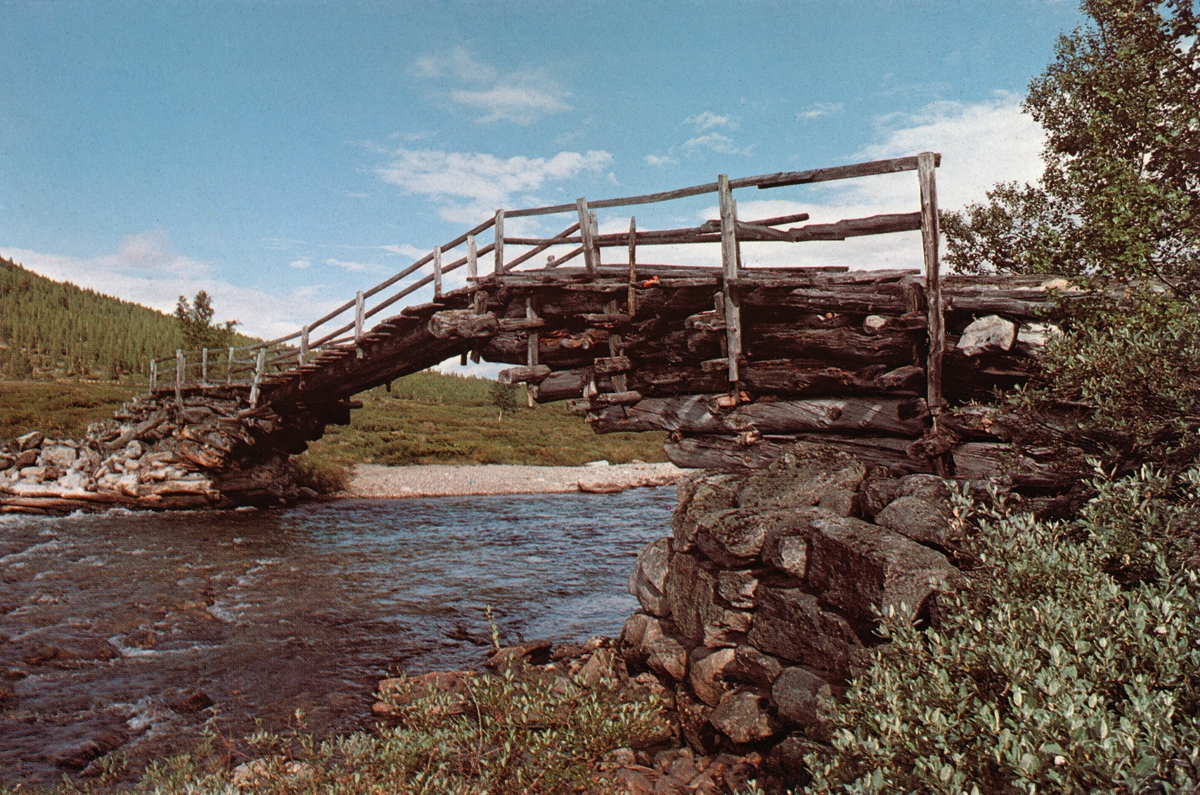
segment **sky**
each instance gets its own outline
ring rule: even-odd
[[[0,47],[6,55],[0,85],[0,252],[38,273],[171,312],[178,295],[213,294],[218,320],[237,319],[246,333],[269,338],[289,333],[504,208],[626,196],[751,175],[935,151],[944,157],[937,175],[941,207],[959,209],[999,181],[1035,181],[1041,171],[1041,130],[1019,107],[1029,82],[1053,59],[1056,38],[1084,22],[1075,3],[1046,0],[860,0],[856,2],[449,2],[76,2],[0,0]],[[916,177],[912,173],[812,186],[735,192],[741,220],[808,211],[814,222],[919,209]],[[849,264],[853,267],[921,267],[921,249],[916,232],[831,243],[746,245],[747,265]],[[626,229],[634,212],[640,229],[691,226],[717,216],[714,196],[674,203],[599,212],[602,231]],[[719,263],[715,247],[639,251],[639,262]],[[509,221],[507,235],[556,233],[575,220],[567,215]]]

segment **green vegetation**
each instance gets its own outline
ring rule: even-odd
[[[960,271],[1061,274],[1090,286],[1108,288],[1106,295],[1077,308],[1065,326],[1066,337],[1049,345],[1045,358],[1046,378],[1022,400],[1028,410],[1067,404],[1092,411],[1080,435],[1060,440],[1113,460],[1137,461],[1138,456],[1159,455],[1193,443],[1200,381],[1200,138],[1196,110],[1200,89],[1200,20],[1192,0],[1084,0],[1082,7],[1092,23],[1060,39],[1056,60],[1032,85],[1024,108],[1046,129],[1045,171],[1038,185],[1002,184],[989,193],[989,202],[944,216],[949,262]]]
[[[12,262],[0,258],[0,377],[13,380],[98,379],[113,381],[131,374],[147,377],[150,357],[163,356],[186,344],[178,319],[151,309],[37,275]],[[236,344],[252,344],[253,339],[235,334]]]
[[[395,381],[390,393],[381,387],[360,395],[365,407],[354,412],[349,427],[331,426],[304,458],[344,465],[360,462],[393,465],[430,464],[517,464],[578,465],[598,458],[621,464],[633,460],[664,461],[662,433],[594,434],[582,419],[569,414],[561,404],[536,405],[532,410],[515,398],[508,409],[496,406],[493,381],[426,371]]]
[[[146,388],[144,383],[136,387],[129,384],[97,384],[66,382],[0,382],[0,440],[37,430],[52,436],[80,439],[89,423],[107,418],[135,393]]]
[[[1200,467],[1200,319],[1200,135],[1195,98],[1200,95],[1200,23],[1193,0],[1083,0],[1091,24],[1060,39],[1056,61],[1033,83],[1025,107],[1047,130],[1046,170],[1039,185],[1000,185],[985,203],[945,217],[950,262],[960,271],[1060,274],[1105,293],[1075,310],[1043,354],[1042,380],[1012,401],[1036,429],[1040,412],[1068,407],[1080,412],[1079,427],[1044,433],[1038,442],[1083,448],[1109,463],[1081,490],[1090,500],[1072,521],[1039,521],[999,501],[987,507],[960,505],[967,555],[977,562],[966,586],[943,604],[936,628],[919,628],[903,610],[881,616],[880,632],[892,642],[877,648],[872,667],[853,684],[846,703],[833,709],[834,752],[809,758],[815,777],[808,791],[860,793],[1182,793],[1200,790]]]
[[[876,650],[874,663],[832,715],[836,756],[809,761],[817,774],[809,791],[861,793],[1154,792],[1192,792],[1200,781],[1200,593],[1195,532],[1200,520],[1200,468],[1173,481],[1148,469],[1116,482],[1102,475],[1092,484],[1097,495],[1074,523],[1037,522],[1028,514],[1010,513],[1003,502],[976,517],[974,585],[948,601],[940,627],[922,632],[907,615],[895,611],[883,617],[882,632],[892,642]]]
[[[183,347],[190,350],[196,350],[204,348],[220,348],[238,344],[236,340],[235,327],[240,324],[234,320],[215,325],[211,322],[216,312],[211,299],[205,290],[200,290],[191,302],[183,295],[179,296],[175,311],[175,317],[179,325],[183,341]]]
[[[560,793],[581,790],[597,782],[596,765],[609,751],[661,736],[665,725],[657,699],[637,699],[610,680],[588,687],[567,679],[529,679],[509,674],[467,678],[465,693],[431,692],[409,683],[384,698],[400,707],[399,725],[317,741],[300,729],[287,736],[259,732],[247,739],[258,760],[230,771],[225,753],[214,753],[214,745],[150,766],[141,781],[121,791],[159,795],[201,795],[236,792],[275,793],[337,793],[347,795],[383,793],[477,794]],[[67,781],[55,791],[62,794],[93,791],[111,784],[103,779],[76,787]],[[0,795],[13,795],[27,790],[0,788]]]

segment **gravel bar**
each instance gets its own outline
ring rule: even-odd
[[[668,463],[635,463],[617,465],[593,464],[583,466],[449,465],[391,466],[360,464],[354,467],[349,488],[339,496],[366,498],[387,498],[569,492],[614,493],[630,488],[673,484],[691,471]]]

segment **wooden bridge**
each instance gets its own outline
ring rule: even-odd
[[[985,417],[952,409],[1027,380],[1045,322],[1065,284],[1026,278],[940,274],[935,175],[940,156],[928,152],[909,157],[735,179],[650,195],[496,212],[493,217],[294,333],[253,347],[183,352],[153,362],[151,392],[163,399],[233,388],[246,389],[251,414],[274,417],[275,443],[286,452],[298,452],[329,423],[347,423],[355,394],[454,357],[512,364],[500,380],[527,384],[530,398],[539,402],[565,400],[599,432],[657,430],[671,432],[666,447],[670,459],[683,466],[761,465],[797,437],[831,443],[892,469],[981,476],[1013,464],[1036,483],[1036,461],[1017,455]],[[916,171],[910,212],[817,222],[803,214],[757,219],[739,219],[734,191],[768,189]],[[922,233],[923,270],[858,270],[841,267],[744,267],[742,244],[782,246],[918,230]],[[627,231],[600,234],[595,210],[664,202],[715,193],[720,216],[692,228],[640,229],[632,217]],[[720,265],[651,264],[654,246],[720,246]],[[552,237],[507,236],[504,223],[517,217],[568,215],[569,225]],[[406,298],[431,287],[432,300],[384,315]],[[466,268],[465,287],[443,290],[447,274]]]

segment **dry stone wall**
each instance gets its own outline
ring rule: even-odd
[[[825,446],[798,442],[765,470],[699,473],[680,483],[671,537],[656,540],[641,549],[628,586],[642,608],[624,625],[619,645],[630,669],[652,671],[673,694],[683,736],[699,753],[730,745],[773,748],[769,760],[793,770],[803,749],[828,740],[829,706],[845,693],[847,682],[868,665],[878,610],[903,604],[927,621],[938,594],[953,588],[961,575],[946,554],[955,544],[949,483],[929,474],[891,478],[884,470],[871,471],[853,455]]]
[[[251,407],[246,388],[214,386],[191,389],[177,397],[172,391],[140,396],[126,403],[112,418],[90,425],[83,440],[51,439],[37,432],[0,442],[0,512],[51,512],[103,510],[119,506],[144,509],[173,509],[289,502],[303,495],[293,481],[289,453],[302,452],[306,440],[320,435],[321,422],[334,418],[305,413],[285,420],[268,407]]]

